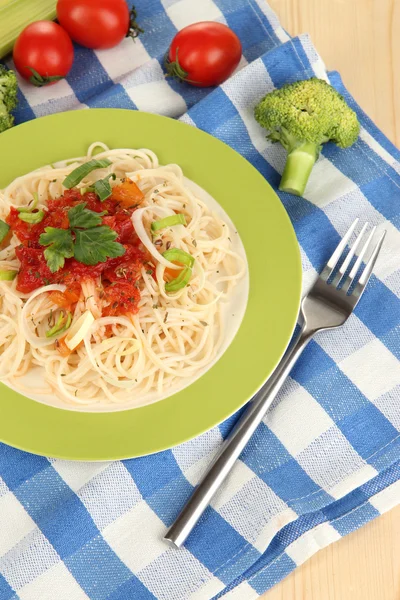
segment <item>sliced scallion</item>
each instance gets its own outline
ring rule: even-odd
[[[80,188],[80,192],[81,196],[89,192],[93,192],[94,191],[94,187],[92,186],[88,186],[90,187],[84,187]]]
[[[154,221],[151,225],[152,232],[155,232],[161,229],[165,229],[165,228],[181,224],[186,226],[186,220],[184,214],[176,214],[164,218],[158,221]]]
[[[67,330],[70,326],[72,321],[72,316],[69,311],[66,316],[61,312],[54,326],[46,332],[46,337],[52,337],[60,334]]]
[[[40,210],[36,212],[24,212],[19,214],[19,219],[27,223],[32,224],[36,224],[40,223],[43,219],[45,215],[45,211]]]
[[[163,257],[167,260],[171,262],[176,262],[180,264],[185,265],[189,267],[193,267],[195,260],[193,256],[186,252],[180,249],[174,248],[170,248],[163,253]]]
[[[116,179],[115,173],[111,173],[104,178],[99,180],[94,183],[93,189],[96,194],[101,202],[105,201],[106,199],[110,197],[112,193],[112,189],[109,181],[110,177],[114,180]]]
[[[6,270],[0,270],[0,281],[11,281],[15,278],[18,273],[18,271]]]
[[[10,226],[4,222],[5,221],[0,220],[0,243],[2,242],[8,233],[10,229]]]
[[[165,288],[166,292],[175,292],[185,287],[189,282],[191,278],[192,274],[192,269],[188,267],[185,267],[176,278],[169,282],[165,283]]]
[[[68,189],[75,187],[79,183],[92,171],[100,168],[104,168],[110,165],[112,163],[107,159],[99,159],[101,160],[92,159],[73,170],[66,178],[63,182],[63,186]]]
[[[35,192],[33,194],[33,199],[29,204],[27,207],[23,207],[17,208],[18,212],[21,213],[30,213],[35,209],[36,209],[39,199],[38,194],[39,193]]]

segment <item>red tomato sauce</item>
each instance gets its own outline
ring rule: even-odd
[[[148,259],[135,232],[131,219],[131,215],[144,196],[135,185],[133,200],[129,206],[126,200],[127,182],[113,188],[116,194],[101,203],[95,193],[89,192],[82,195],[78,189],[67,190],[60,199],[48,201],[45,216],[39,224],[29,224],[19,219],[19,212],[12,207],[6,221],[22,243],[16,249],[16,255],[21,264],[17,279],[17,288],[20,292],[29,293],[42,286],[57,283],[66,284],[69,294],[63,298],[57,298],[57,304],[73,306],[73,300],[81,294],[81,282],[100,277],[104,289],[99,293],[108,304],[103,310],[103,315],[117,315],[137,312],[140,298],[139,283],[141,276],[141,269]],[[107,212],[102,218],[102,223],[118,233],[117,240],[125,247],[125,254],[116,258],[110,258],[93,266],[86,265],[77,261],[73,258],[66,259],[64,267],[53,273],[48,268],[44,254],[45,249],[38,240],[46,227],[69,229],[68,211],[70,207],[86,202],[86,208],[96,212]],[[125,193],[124,202],[120,201],[121,189]]]

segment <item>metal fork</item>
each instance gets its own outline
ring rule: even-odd
[[[257,427],[263,419],[268,409],[283,385],[286,378],[310,339],[319,331],[342,326],[350,316],[364,291],[371,275],[385,236],[385,230],[373,248],[368,261],[360,274],[364,258],[370,247],[376,228],[372,229],[363,245],[361,246],[368,224],[364,225],[347,255],[346,248],[359,220],[356,219],[340,242],[313,286],[301,303],[300,314],[302,325],[299,335],[281,361],[273,374],[252,399],[248,409],[242,416],[224,443],[208,470],[178,517],[167,533],[164,539],[179,548],[185,541],[215,494],[222,484]],[[352,260],[356,257],[355,263],[348,273]],[[355,254],[360,247],[359,255]]]

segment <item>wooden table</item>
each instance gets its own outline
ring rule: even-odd
[[[392,141],[400,147],[400,0],[268,0],[290,35],[308,32],[328,68],[338,70],[341,74],[345,84],[362,107]],[[400,506],[318,553],[278,585],[264,595],[263,600],[400,600]]]

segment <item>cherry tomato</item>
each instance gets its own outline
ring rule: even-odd
[[[126,0],[57,0],[57,17],[60,23],[70,35],[73,40],[85,47],[96,49],[106,49],[117,45],[127,34],[136,37],[141,30],[135,22],[136,14],[134,7],[130,12]]]
[[[198,87],[205,87],[219,85],[231,75],[240,61],[242,49],[240,40],[234,32],[224,24],[204,21],[187,26],[177,33],[173,40],[169,50],[166,66],[167,73]]]
[[[15,66],[21,76],[37,86],[41,86],[54,83],[66,76],[72,67],[74,52],[71,40],[65,30],[59,25],[51,21],[37,21],[27,26],[18,37],[14,46],[13,55]]]

